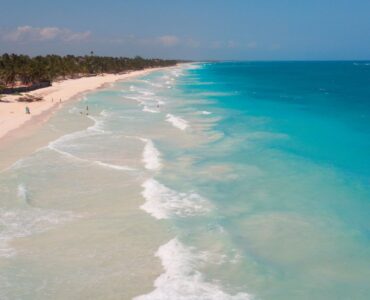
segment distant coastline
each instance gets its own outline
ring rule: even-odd
[[[105,74],[83,77],[75,79],[68,79],[56,82],[51,86],[40,89],[27,93],[28,97],[41,97],[42,101],[29,102],[18,102],[19,98],[25,95],[20,94],[14,95],[3,95],[0,104],[0,142],[7,137],[17,135],[18,130],[30,122],[41,122],[49,118],[51,114],[61,107],[67,101],[83,93],[100,88],[108,84],[123,80],[137,76],[143,75],[156,70],[161,69],[161,67],[155,68],[152,67],[142,70],[131,71],[123,74]],[[26,106],[30,110],[30,114],[26,114]],[[41,120],[38,116],[42,116]]]
[[[172,66],[179,62],[176,60],[152,59],[147,59],[137,56],[133,58],[121,57],[95,56],[92,50],[90,55],[80,56],[68,55],[64,56],[54,55],[39,56],[31,57],[27,55],[20,55],[4,53],[0,58],[0,94],[4,93],[8,94],[14,92],[22,92],[44,87],[49,85],[55,81],[78,78],[89,76],[96,76],[100,74],[121,74],[136,70],[141,70],[149,68]]]
[[[145,73],[159,68],[177,65],[177,60],[147,59],[137,56],[133,58],[119,57],[95,56],[92,51],[90,55],[80,56],[69,55],[63,56],[51,55],[31,57],[27,55],[6,54],[0,55],[0,140],[4,137],[29,121],[33,120],[35,116],[43,115],[43,119],[47,117],[66,101],[81,93],[98,88],[109,83]]]

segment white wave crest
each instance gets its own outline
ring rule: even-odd
[[[187,121],[182,118],[171,114],[167,114],[166,117],[166,121],[170,123],[175,127],[180,129],[181,130],[185,130],[187,129],[189,125]]]
[[[149,170],[159,170],[161,167],[161,161],[160,157],[161,155],[159,151],[154,145],[154,144],[150,139],[140,138],[139,139],[145,143],[145,144],[142,156],[142,160],[145,164],[145,168]]]
[[[182,70],[178,69],[174,70],[173,69],[172,73],[176,78],[180,77],[182,74],[183,76],[183,74]]]
[[[146,96],[153,96],[156,94],[152,91],[150,91],[146,89],[136,89],[135,91],[140,94]]]
[[[84,130],[74,132],[64,135],[57,139],[49,143],[46,147],[51,150],[58,152],[60,154],[79,161],[86,161],[64,150],[63,146],[74,140],[88,136],[93,135],[110,133],[104,129],[104,121],[103,116],[107,117],[109,114],[103,110],[100,114],[103,117],[97,118],[98,117],[89,116],[87,117],[94,121],[93,125]]]
[[[79,113],[80,110],[75,106],[71,107],[68,111],[68,113],[72,114],[76,114]]]
[[[203,67],[207,65],[208,64],[201,64],[195,63],[197,64],[190,64],[186,66],[186,68],[192,70],[205,68]]]
[[[147,84],[148,82],[151,86],[159,88],[162,88],[164,86],[161,84],[148,81]]]
[[[188,216],[192,216],[207,213],[210,209],[210,204],[206,199],[195,193],[181,193],[173,190],[153,179],[148,179],[141,185],[144,189],[142,194],[146,201],[140,208],[144,210],[157,219],[167,219],[173,216],[177,216],[181,217]]]
[[[132,171],[136,170],[132,168],[127,166],[118,165],[106,163],[100,161],[96,161],[93,163],[102,167],[118,170]]]
[[[201,111],[201,114],[206,115],[208,115],[213,114],[211,112],[207,111]]]
[[[87,117],[94,121],[94,124],[86,129],[88,130],[86,131],[94,131],[100,133],[106,133],[106,131],[104,129],[104,122],[102,118],[97,118],[90,115]],[[102,115],[104,115],[104,111],[103,110]]]
[[[143,95],[129,96],[125,95],[124,97],[128,99],[133,100],[139,103],[139,105],[143,107],[141,111],[153,113],[158,113],[160,112],[159,107],[160,105],[164,105],[166,103],[165,102],[155,97],[154,97],[150,94],[151,95],[141,96]]]
[[[159,110],[158,109],[156,110],[152,108],[148,107],[150,106],[144,105],[143,110],[145,112],[155,113],[159,113]]]
[[[160,259],[165,272],[158,277],[154,283],[155,288],[152,292],[134,298],[134,300],[201,300],[249,300],[252,298],[246,293],[239,293],[235,295],[231,295],[223,291],[220,286],[215,283],[206,281],[202,273],[198,271],[195,267],[207,259],[207,253],[196,253],[193,248],[185,247],[176,237],[159,248],[155,255]]]
[[[62,150],[64,144],[75,139],[77,139],[86,136],[87,134],[86,130],[82,130],[84,131],[78,131],[73,133],[67,134],[49,143],[49,144],[45,147],[69,158],[80,161],[84,161],[84,159],[82,159],[66,151]]]

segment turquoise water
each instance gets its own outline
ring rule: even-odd
[[[227,239],[227,250],[235,249],[240,256],[227,277],[235,286],[242,287],[257,298],[266,299],[367,299],[369,295],[370,255],[369,232],[370,210],[369,202],[370,144],[370,65],[366,63],[340,62],[314,62],[262,63],[231,63],[209,64],[191,72],[179,85],[183,99],[207,99],[210,103],[190,106],[197,111],[210,111],[212,117],[218,117],[211,130],[220,134],[220,138],[199,148],[186,151],[185,155],[196,158],[186,179],[203,195],[212,200],[217,208],[212,217],[195,225],[192,221],[178,226],[191,237],[192,242],[202,243],[205,235],[213,236],[216,248],[219,241],[211,230],[204,232],[207,227],[223,229],[220,235]],[[226,267],[222,265],[212,274],[223,278],[222,274]],[[214,178],[214,171],[223,169],[223,173]],[[180,187],[184,175],[175,180]],[[184,109],[189,107],[184,100]]]
[[[143,77],[115,84],[102,90],[87,94],[78,102],[72,103],[56,114],[45,127],[53,137],[49,143],[0,173],[2,197],[0,201],[0,296],[5,299],[84,299],[182,299],[186,300],[201,299],[368,299],[370,294],[370,64],[365,62],[225,62],[183,65],[155,72]],[[89,116],[85,115],[85,106],[89,105]],[[26,297],[36,289],[34,296]]]

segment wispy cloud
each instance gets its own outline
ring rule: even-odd
[[[178,47],[197,48],[201,46],[200,42],[194,39],[186,37],[181,37],[173,35],[165,35],[154,37],[139,37],[132,35],[128,35],[130,36],[116,38],[112,38],[108,40],[110,43],[117,44],[135,45],[139,46],[150,47],[161,47],[165,48]]]
[[[209,44],[209,47],[212,49],[235,49],[248,50],[255,49],[259,46],[258,45],[256,41],[244,42],[232,40],[227,40],[229,41],[214,41]]]
[[[4,40],[12,42],[27,42],[44,41],[48,41],[57,40],[67,42],[80,41],[84,41],[88,39],[91,35],[91,31],[79,32],[72,31],[68,29],[55,27],[34,27],[26,25],[27,26],[20,26],[13,30],[6,32],[4,32],[1,36]]]
[[[197,48],[201,47],[201,42],[200,42],[196,40],[191,38],[188,38],[184,40],[184,44],[189,47],[192,48]]]
[[[192,48],[197,48],[201,46],[200,42],[192,38],[186,37],[180,37],[172,35],[165,35],[154,39],[160,42],[158,43],[162,46],[167,47],[180,46]]]
[[[175,46],[179,44],[180,43],[180,39],[176,36],[172,35],[166,35],[158,37],[158,41],[162,46],[169,47]]]

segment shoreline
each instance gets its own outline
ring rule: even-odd
[[[73,100],[77,100],[79,95],[95,90],[106,87],[108,84],[133,78],[138,76],[142,76],[158,70],[171,67],[159,67],[157,68],[150,68],[142,70],[133,71],[123,74],[105,74],[92,77],[84,77],[76,79],[69,79],[53,83],[52,86],[19,95],[5,95],[0,103],[0,143],[2,144],[9,140],[16,139],[20,134],[18,132],[28,125],[32,125],[40,124],[48,120],[52,114],[62,108],[64,104]],[[29,103],[17,102],[17,99],[25,94],[43,97],[42,101]],[[31,114],[25,114],[26,105],[29,107]]]

